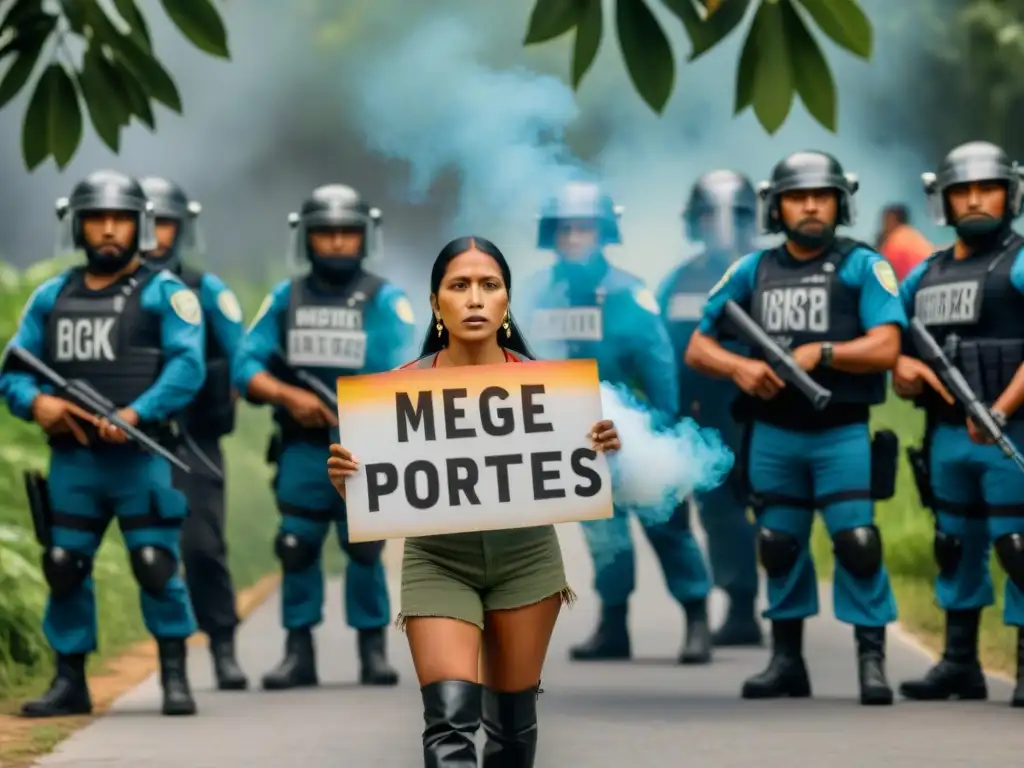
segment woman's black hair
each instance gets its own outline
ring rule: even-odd
[[[511,300],[512,278],[510,268],[503,254],[493,242],[479,236],[465,236],[454,239],[443,247],[436,258],[431,271],[430,288],[432,294],[437,294],[449,264],[457,257],[473,249],[477,250],[492,257],[498,265],[508,294]],[[504,328],[498,328],[496,340],[500,346],[530,359],[534,358],[509,309],[509,335],[507,336]],[[439,336],[433,322],[427,330],[421,349],[421,357],[436,353],[448,346],[448,329],[444,326]],[[429,316],[434,317],[432,308]]]

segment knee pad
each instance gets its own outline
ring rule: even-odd
[[[350,543],[344,548],[347,555],[353,562],[363,566],[372,566],[378,561],[384,547],[384,541],[372,542]]]
[[[779,578],[787,576],[795,565],[799,557],[801,549],[799,541],[790,534],[765,528],[761,528],[758,535],[758,551],[761,562],[768,576],[772,578]]]
[[[855,578],[864,579],[869,578],[878,573],[882,565],[882,544],[879,530],[875,525],[857,527],[837,532],[833,537],[833,552],[838,563]]]
[[[963,545],[961,539],[936,528],[933,543],[933,551],[935,560],[943,577],[950,578],[955,573],[961,561],[963,553]]]
[[[130,560],[133,573],[138,584],[145,591],[153,595],[158,595],[163,591],[178,569],[178,560],[170,551],[160,547],[146,545],[130,551]]]
[[[306,570],[316,563],[319,553],[319,548],[302,539],[295,534],[280,532],[275,539],[275,554],[280,562],[285,573],[294,573]]]
[[[59,547],[52,547],[44,552],[42,559],[42,571],[53,597],[59,599],[68,596],[82,584],[91,574],[93,559],[77,552]]]
[[[1020,589],[1024,590],[1024,534],[1018,533],[1011,533],[998,537],[994,543],[994,548],[998,558],[1009,579]]]

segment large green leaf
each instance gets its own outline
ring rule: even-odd
[[[603,10],[601,0],[586,0],[586,8],[582,14],[577,25],[572,66],[572,83],[574,88],[578,88],[581,81],[595,60],[603,34]]]
[[[114,49],[115,60],[131,72],[148,96],[180,114],[182,110],[181,97],[176,85],[170,75],[158,60],[129,37],[121,37],[119,43]]]
[[[130,69],[126,68],[119,60],[115,59],[110,65],[109,72],[119,82],[121,91],[124,95],[131,111],[143,124],[151,130],[155,129],[156,124],[149,97],[141,84]]]
[[[50,16],[51,21],[48,27],[37,27],[32,34],[16,38],[10,43],[14,57],[7,69],[0,84],[0,109],[4,106],[22,90],[28,81],[36,67],[45,42],[56,27],[57,17]]]
[[[795,86],[789,55],[783,13],[780,2],[763,2],[757,12],[761,17],[757,32],[757,59],[754,77],[752,106],[759,121],[769,134],[774,134],[785,121],[791,109]]]
[[[575,27],[586,8],[585,0],[537,0],[530,16],[523,45],[527,45],[545,42],[561,36]]]
[[[663,0],[664,4],[681,20],[691,42],[689,61],[693,61],[713,48],[732,32],[741,22],[749,9],[751,0],[729,0],[720,6],[712,8],[711,12],[699,10],[694,4],[695,0]]]
[[[107,63],[102,53],[98,48],[90,47],[83,58],[82,68],[78,75],[78,82],[89,113],[91,122],[98,136],[115,153],[119,152],[120,131],[126,120],[125,115],[130,112],[123,95],[118,89],[119,82],[111,80]]]
[[[800,3],[823,32],[835,42],[852,53],[865,59],[870,58],[873,46],[873,30],[870,22],[856,0],[800,0]]]
[[[616,13],[618,39],[628,73],[636,89],[645,102],[658,114],[662,112],[672,92],[675,78],[675,63],[670,43],[656,18],[643,0],[617,0]]]
[[[747,34],[738,64],[735,91],[734,114],[739,114],[753,104],[755,79],[760,55],[758,40],[764,16],[759,9],[755,16]]]
[[[829,66],[818,44],[789,0],[781,0],[780,4],[791,66],[796,90],[811,116],[830,131],[835,132],[837,107],[835,83]]]
[[[128,25],[140,46],[148,50],[152,51],[152,40],[145,19],[139,10],[135,0],[113,0],[117,12]]]
[[[161,0],[165,12],[184,35],[198,48],[209,54],[223,58],[230,58],[227,40],[227,33],[219,12],[208,0]]]
[[[42,74],[31,99],[24,120],[22,134],[22,151],[27,168],[31,171],[52,154],[58,167],[62,169],[69,163],[81,141],[83,130],[83,123],[76,90],[72,79],[60,64],[52,62]]]

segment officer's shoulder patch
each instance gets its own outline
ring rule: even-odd
[[[730,264],[717,283],[713,286],[709,292],[709,295],[713,295],[722,289],[726,285],[733,274],[738,268],[742,260],[737,260]]]
[[[648,288],[640,286],[633,289],[632,293],[637,305],[652,314],[660,314],[660,308],[654,295]]]
[[[266,295],[257,312],[249,326],[249,330],[251,331],[267,313],[270,310],[274,303],[274,296],[272,293]]]
[[[891,295],[895,297],[899,296],[898,280],[890,263],[882,257],[874,262],[872,268],[873,272],[881,286]]]
[[[394,304],[394,310],[399,319],[406,324],[411,325],[415,324],[415,315],[411,305],[406,297],[403,295],[398,297]]]
[[[229,320],[234,323],[241,323],[244,318],[243,312],[235,293],[228,288],[223,288],[217,296],[217,305],[222,314]]]
[[[202,311],[200,303],[195,293],[191,289],[185,288],[174,291],[170,298],[170,304],[175,313],[185,322],[191,325],[200,325],[202,318]]]

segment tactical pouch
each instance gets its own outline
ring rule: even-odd
[[[918,492],[921,506],[928,509],[934,509],[934,497],[931,483],[928,452],[925,447],[920,448],[908,447],[906,453]]]
[[[899,452],[899,441],[897,435],[889,430],[879,430],[873,437],[871,444],[871,478],[870,482],[871,498],[878,501],[891,499],[895,495]]]
[[[726,480],[738,498],[747,501],[752,497],[753,490],[749,477],[749,459],[752,431],[752,425],[748,423],[743,426],[739,448],[734,460],[733,466]]]
[[[272,435],[268,443],[265,459],[268,464],[277,464],[281,455],[283,448],[283,441],[280,431],[275,431]]]
[[[40,545],[47,548],[51,546],[52,516],[47,479],[40,471],[25,471],[23,474],[28,504],[36,539]]]
[[[197,418],[193,419],[196,432],[206,435],[221,436],[231,433],[235,427],[236,409],[234,403],[227,359],[215,358],[207,362],[207,374],[204,384],[191,409]]]

